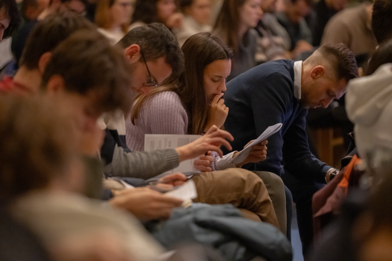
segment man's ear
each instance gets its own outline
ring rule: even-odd
[[[124,50],[126,58],[130,63],[135,63],[140,61],[141,55],[140,50],[141,52],[140,46],[136,44],[132,44],[132,45],[128,47]]]
[[[321,65],[319,65],[315,67],[311,70],[311,77],[312,79],[316,79],[319,78],[325,74],[325,68]]]
[[[47,93],[52,94],[56,94],[64,90],[65,86],[65,83],[63,77],[57,74],[50,77],[46,85],[46,89]]]
[[[40,72],[42,76],[48,63],[51,58],[52,54],[51,52],[47,52],[45,53],[41,56],[39,60],[38,65],[39,72]]]

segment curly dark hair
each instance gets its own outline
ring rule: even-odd
[[[0,3],[0,9],[5,8],[6,14],[9,19],[10,19],[10,23],[9,25],[4,32],[3,39],[7,38],[11,36],[15,30],[19,27],[21,20],[18,7],[16,1],[14,0],[1,0]]]

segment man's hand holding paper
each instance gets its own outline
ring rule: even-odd
[[[232,161],[232,163],[233,163],[237,165],[242,165],[246,164],[242,162],[244,162],[248,163],[256,161],[252,161],[246,162],[250,153],[251,152],[253,147],[268,139],[271,136],[277,132],[281,129],[282,125],[281,123],[278,123],[274,125],[267,128],[257,139],[250,142],[245,146],[243,150],[236,154]]]
[[[248,155],[244,161],[240,163],[234,164],[238,167],[241,167],[246,164],[250,163],[254,163],[258,162],[263,161],[266,159],[267,155],[267,146],[268,142],[269,141],[265,140],[257,144],[251,147],[251,148]],[[243,148],[246,149],[248,145],[255,141],[253,140],[252,140]],[[238,152],[233,155],[233,159],[234,158],[241,152]]]

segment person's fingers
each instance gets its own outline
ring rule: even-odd
[[[210,157],[211,154],[208,155],[210,156],[203,155],[199,157],[199,160],[206,160],[210,162],[214,161],[214,159],[211,155]],[[196,163],[196,160],[195,161]]]
[[[183,201],[183,200],[176,198],[168,196],[165,196],[165,194],[161,194],[163,195],[159,198],[159,202],[162,204],[166,204],[167,207],[171,206],[172,207],[180,207],[182,205]]]
[[[268,140],[264,140],[260,143],[263,145],[267,145],[268,144]]]
[[[225,101],[223,98],[221,99],[219,99],[217,103],[219,106],[223,106]]]
[[[174,180],[173,186],[180,186],[186,183],[186,181],[180,180],[176,180],[175,182]]]
[[[195,168],[200,171],[203,172],[211,172],[211,168],[209,166],[203,165],[195,165]]]
[[[165,183],[166,182],[170,182],[176,180],[187,180],[186,176],[184,174],[180,173],[172,173],[174,174],[170,174],[163,177],[159,179],[159,182]]]
[[[209,166],[211,162],[212,161],[206,160],[195,160],[194,163],[194,165],[196,165]]]
[[[229,150],[230,150],[231,152],[232,148],[230,144],[227,140],[219,137],[215,137],[217,138],[210,138],[207,142],[207,146],[210,146],[205,148],[212,151],[216,151],[216,149],[222,146],[224,146]]]
[[[217,136],[224,138],[229,139],[227,140],[233,141],[234,139],[234,138],[229,132],[219,129],[215,131],[208,135],[206,138],[211,137],[219,137]]]
[[[217,153],[219,153],[217,154],[221,157],[223,157],[223,153],[221,149],[220,150],[220,146],[216,146],[211,150],[213,150]],[[230,150],[232,149],[227,148]]]
[[[173,188],[174,184],[168,184],[162,183],[157,183],[159,184],[154,185],[158,188],[165,191],[165,190],[168,191],[173,190]],[[172,181],[172,183],[176,182],[174,181]]]
[[[211,134],[212,134],[218,131],[220,129],[215,125],[211,126],[210,128],[205,135],[205,136]]]
[[[256,145],[252,147],[251,150],[252,151],[263,151],[265,150],[266,152],[267,148],[265,145]]]
[[[212,105],[217,104],[219,100],[221,97],[220,95],[215,95],[215,96],[212,101],[211,104]]]
[[[257,151],[252,151],[248,154],[253,155],[267,155],[267,152],[264,150],[259,150]]]

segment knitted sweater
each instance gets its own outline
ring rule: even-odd
[[[162,92],[148,99],[143,105],[139,113],[138,117],[135,121],[135,125],[132,124],[130,118],[126,119],[126,142],[128,147],[133,151],[144,151],[144,134],[187,134],[188,118],[186,110],[183,106],[179,96],[174,92],[168,91],[166,92]],[[230,163],[232,157],[232,153],[229,153],[222,158],[221,159],[217,153],[213,152],[215,160],[211,165],[212,170],[225,169],[231,167],[235,167],[235,165]]]
[[[187,112],[183,106],[179,97],[175,92],[168,91],[166,92],[162,92],[149,99],[144,103],[136,120],[135,121],[135,125],[132,124],[130,118],[126,119],[126,142],[128,147],[133,151],[144,151],[144,138],[145,134],[184,134],[187,132],[188,120]]]

